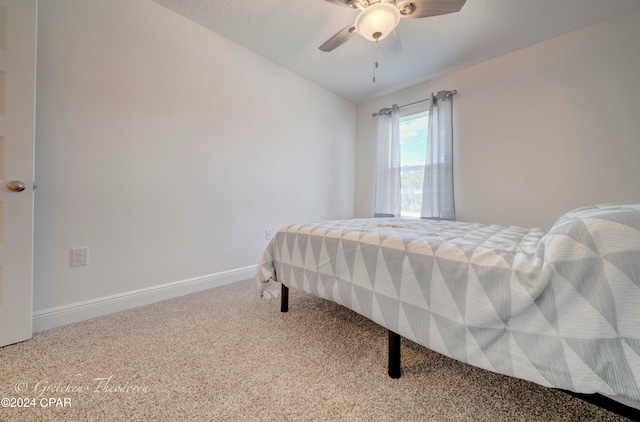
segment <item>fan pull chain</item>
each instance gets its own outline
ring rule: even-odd
[[[374,50],[374,59],[373,78],[373,83],[377,82],[376,81],[376,70],[378,67],[378,40],[376,37],[376,40]]]

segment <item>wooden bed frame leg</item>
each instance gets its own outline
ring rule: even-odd
[[[282,283],[281,296],[281,312],[288,312],[288,304],[289,288],[283,284]]]
[[[401,336],[395,333],[390,330],[388,330],[388,376],[394,379],[400,378],[401,374]]]

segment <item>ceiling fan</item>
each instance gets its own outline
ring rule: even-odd
[[[360,10],[354,24],[348,26],[337,33],[318,48],[322,51],[330,52],[350,39],[356,33],[371,41],[379,42],[386,39],[385,43],[380,45],[385,56],[392,57],[402,52],[399,36],[395,30],[401,18],[421,18],[442,15],[460,11],[466,0],[325,0],[331,3]]]

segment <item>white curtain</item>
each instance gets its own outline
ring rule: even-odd
[[[400,159],[399,111],[398,106],[394,104],[391,109],[381,109],[378,115],[377,163],[374,215],[377,217],[399,217],[401,212]]]
[[[453,133],[452,112],[453,94],[449,91],[439,91],[432,99],[429,114],[429,124],[425,168],[423,186],[423,195],[421,217],[426,218],[455,220],[455,212],[453,182]]]

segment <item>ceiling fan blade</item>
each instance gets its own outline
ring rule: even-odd
[[[401,54],[403,50],[399,35],[395,29],[385,38],[381,41],[379,41],[379,48],[387,59],[394,58]]]
[[[466,0],[405,0],[397,2],[398,9],[401,10],[401,16],[409,18],[421,18],[442,15],[452,13],[459,12],[466,2]],[[409,12],[403,12],[403,8]]]
[[[334,4],[339,5],[350,7],[351,7],[349,4],[351,0],[325,0],[327,1]]]
[[[329,52],[333,50],[341,45],[350,39],[355,33],[355,25],[353,24],[344,28],[338,32],[318,48],[325,52]]]

